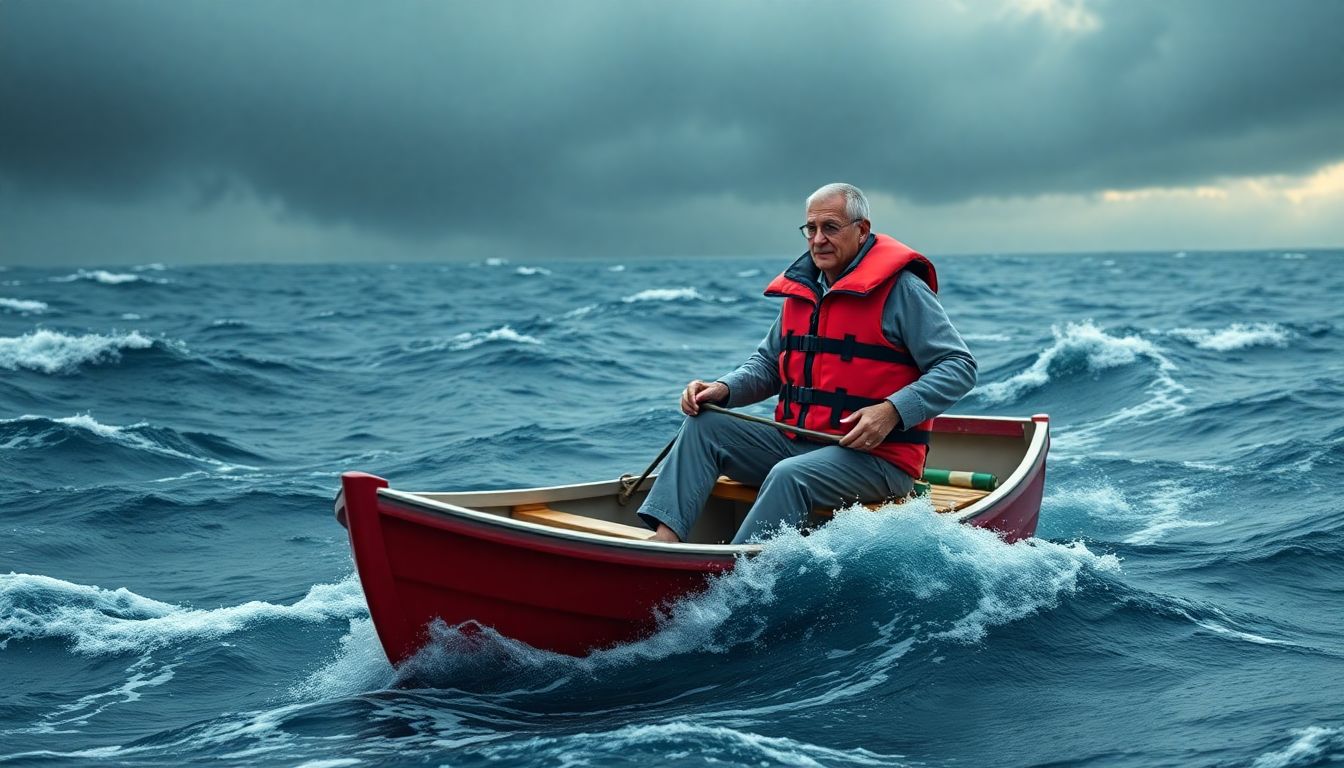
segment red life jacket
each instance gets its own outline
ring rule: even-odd
[[[882,332],[883,307],[902,270],[911,269],[937,292],[936,269],[925,257],[887,235],[875,234],[875,242],[855,266],[822,296],[817,269],[807,253],[768,285],[765,295],[785,297],[781,321],[782,344],[777,366],[782,384],[775,415],[776,421],[843,436],[848,430],[839,420],[862,407],[878,404],[922,375],[908,351],[889,342]],[[932,419],[902,430],[894,430],[872,452],[916,479],[923,473]]]

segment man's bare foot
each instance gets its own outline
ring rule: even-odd
[[[679,543],[680,540],[676,533],[665,524],[660,523],[658,529],[649,540],[654,541],[670,543]]]

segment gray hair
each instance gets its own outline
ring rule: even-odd
[[[862,190],[848,183],[835,182],[827,184],[819,188],[807,198],[806,206],[810,208],[815,202],[838,196],[843,196],[845,200],[846,215],[852,219],[869,219],[870,213],[868,201]]]

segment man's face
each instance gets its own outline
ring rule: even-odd
[[[856,257],[869,232],[870,225],[867,219],[852,223],[845,209],[845,199],[842,194],[814,202],[807,210],[805,224],[816,226],[816,232],[809,240],[809,251],[815,265],[829,276],[838,276]],[[839,231],[832,235],[827,235],[827,230],[833,230],[838,227]]]

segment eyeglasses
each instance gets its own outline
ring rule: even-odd
[[[819,226],[812,223],[808,223],[800,226],[799,230],[806,239],[812,240],[820,230],[828,239],[836,236],[846,227],[863,220],[861,217],[850,220],[848,223],[843,224],[833,221],[828,221],[824,222]]]

